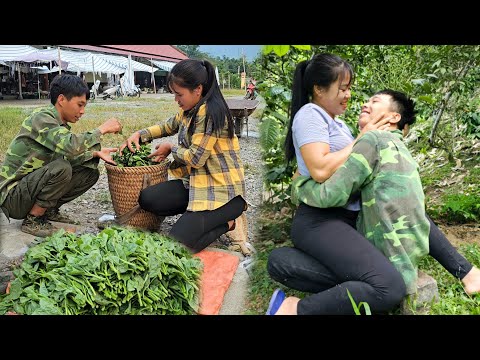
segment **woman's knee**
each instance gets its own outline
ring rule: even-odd
[[[193,253],[196,253],[204,249],[200,248],[197,239],[195,239],[191,236],[187,236],[189,235],[183,230],[185,229],[178,228],[180,227],[173,226],[169,232],[169,236],[182,244]]]
[[[152,195],[148,188],[141,190],[138,201],[141,208],[144,210],[148,211],[153,212],[155,201],[156,199]]]
[[[272,250],[268,257],[267,264],[267,271],[272,279],[277,281],[281,281],[284,277],[285,271],[285,258],[287,249],[283,248],[277,248]]]
[[[406,286],[402,276],[396,269],[395,270],[384,274],[383,281],[385,285],[380,288],[377,287],[377,289],[382,295],[382,304],[384,307],[383,311],[389,311],[398,306],[407,294]]]

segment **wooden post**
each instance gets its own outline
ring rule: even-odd
[[[61,69],[62,71],[61,62],[61,58],[60,47],[58,47],[58,55],[59,65],[58,63],[59,69],[59,75],[61,75]]]
[[[95,75],[94,60],[94,56],[92,53],[92,62],[93,78],[93,86],[95,94],[95,97],[97,97],[98,93],[97,94],[96,81]]]
[[[151,58],[152,70],[153,83],[154,89],[154,94],[156,94],[156,89],[155,78],[153,68],[153,58]]]
[[[15,64],[18,66],[18,78],[19,94],[18,99],[21,100],[23,99],[22,93],[21,80],[20,64],[18,63]]]
[[[243,67],[243,71],[245,75],[245,90],[247,87],[247,81],[245,65],[245,54],[243,50],[243,47],[242,49],[242,53]]]

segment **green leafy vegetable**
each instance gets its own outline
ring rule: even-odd
[[[20,267],[14,270],[15,279],[11,283],[10,294],[0,296],[0,315],[12,310],[19,314],[171,314],[194,314],[198,309],[198,284],[202,267],[200,259],[194,256],[181,244],[165,236],[159,234],[118,227],[109,227],[97,235],[87,234],[79,236],[66,232],[62,229],[41,243],[29,249]]]
[[[157,165],[158,163],[153,161],[148,156],[151,152],[151,147],[147,144],[140,144],[140,150],[134,151],[136,152],[131,152],[128,147],[124,148],[121,154],[117,153],[112,155],[112,159],[116,162],[118,167],[129,167],[144,166]]]

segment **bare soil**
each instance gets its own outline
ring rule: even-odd
[[[451,243],[456,247],[466,243],[475,244],[480,244],[480,225],[478,224],[448,225],[450,224],[438,224],[439,227],[446,236]]]

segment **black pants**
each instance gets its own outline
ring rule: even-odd
[[[58,207],[73,200],[84,193],[96,183],[99,177],[99,170],[80,166],[72,168],[71,164],[67,161],[62,159],[57,159],[36,170],[22,178],[19,182],[9,193],[2,206],[9,216],[15,219],[21,219],[25,218],[32,208],[34,204],[45,208]]]
[[[302,299],[298,304],[298,314],[353,314],[353,309],[345,289],[349,290],[357,304],[361,301],[367,302],[374,313],[380,313],[393,309],[405,295],[405,285],[400,275],[383,254],[354,229],[357,213],[340,208],[328,209],[313,208],[302,204],[295,214],[292,226],[292,237],[295,247],[274,249],[269,257],[267,267],[270,275],[273,279],[291,288],[315,294]],[[429,218],[431,226],[429,241],[430,245],[430,254],[443,266],[456,277],[463,278],[473,266],[458,253],[433,222]]]
[[[347,288],[357,304],[362,301],[367,302],[374,313],[384,313],[394,308],[406,296],[406,287],[401,275],[381,252],[355,229],[357,213],[340,208],[323,209],[310,207],[302,204],[295,213],[292,224],[291,235],[295,248],[281,248],[273,250],[269,257],[267,266],[270,276],[275,280],[291,288],[313,294],[299,301],[297,311],[299,315],[355,314],[347,292]]]
[[[241,196],[237,196],[221,207],[217,209],[209,211],[186,211],[189,199],[189,191],[184,186],[181,180],[173,180],[157,184],[149,187],[141,191],[139,198],[139,203],[142,209],[153,213],[160,216],[171,216],[179,214],[183,214],[173,226],[169,235],[185,245],[194,252],[199,252],[215,241],[218,237],[227,232],[229,227],[227,222],[235,219],[241,215],[245,207],[245,201]]]

